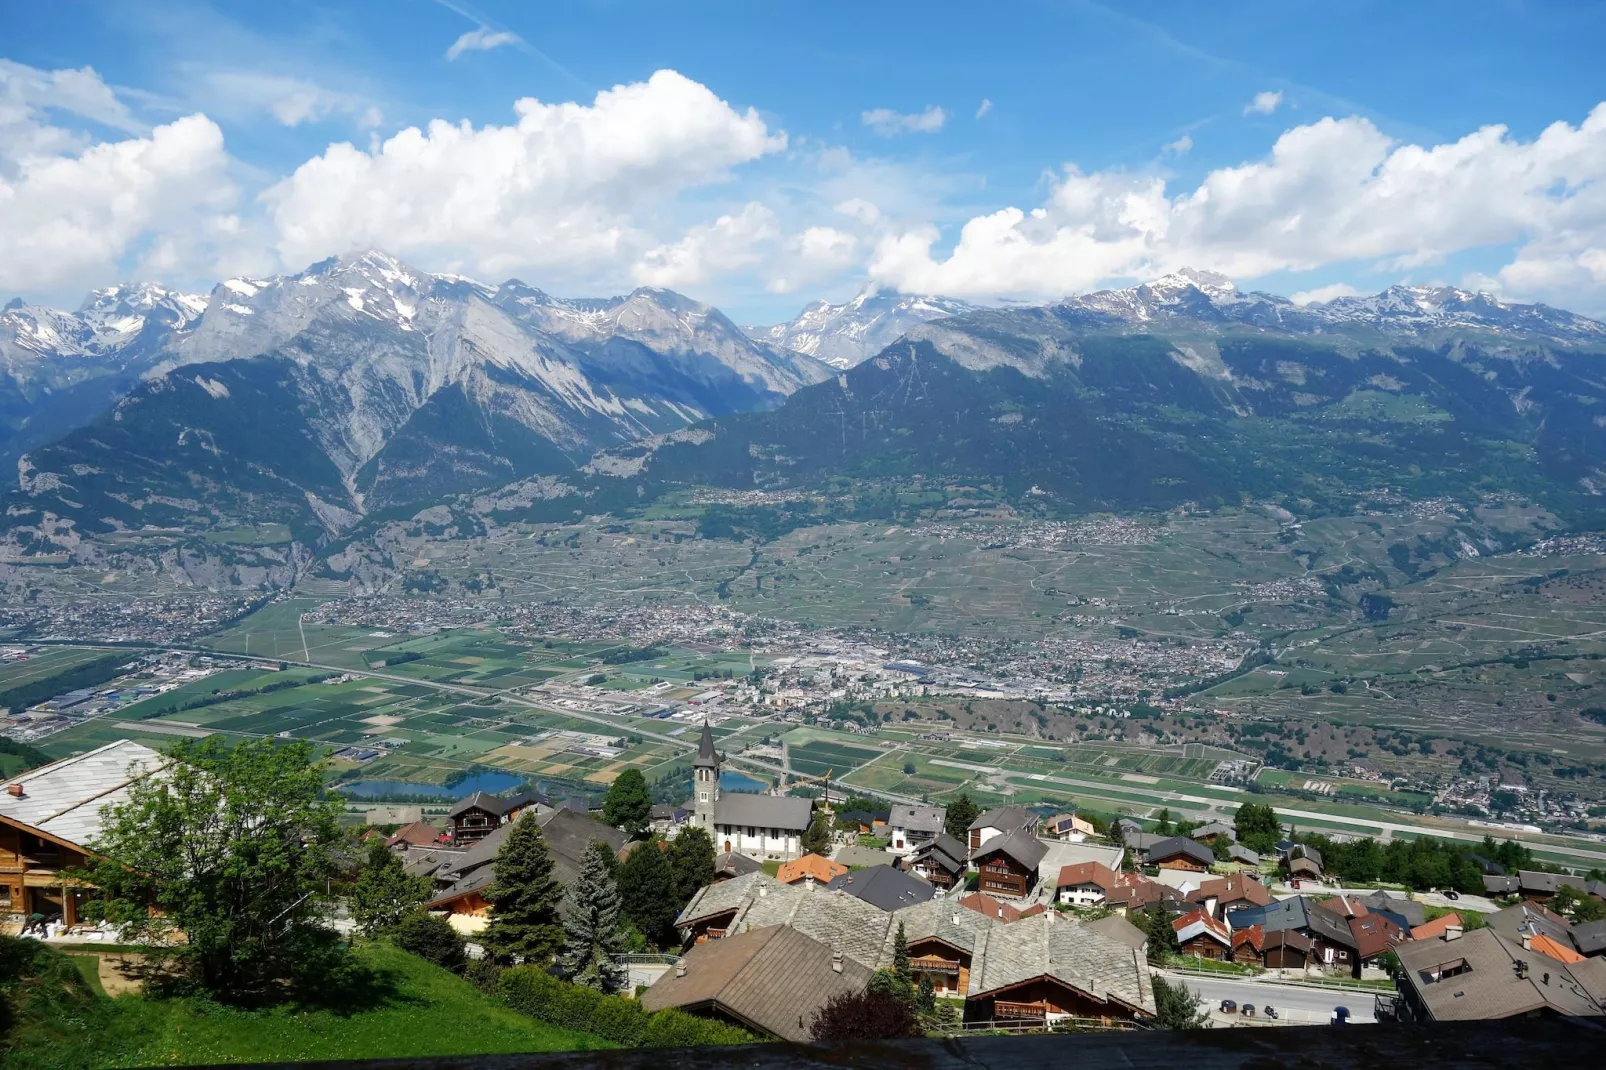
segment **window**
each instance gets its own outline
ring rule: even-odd
[[[708,794],[706,791],[699,793],[699,801],[704,802],[708,802]]]

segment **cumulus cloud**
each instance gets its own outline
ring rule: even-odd
[[[1358,296],[1363,292],[1352,286],[1344,283],[1335,283],[1290,294],[1290,300],[1295,304],[1301,306],[1318,303],[1325,303],[1341,297]]]
[[[933,105],[918,113],[905,114],[886,108],[878,108],[861,113],[861,123],[883,136],[895,136],[902,133],[938,133],[945,124],[948,115],[942,108]],[[985,113],[985,106],[978,116]]]
[[[92,286],[105,283],[119,269],[122,259],[148,241],[159,260],[170,265],[190,261],[197,246],[235,225],[226,211],[234,196],[221,129],[201,114],[154,128],[147,136],[104,142],[75,153],[29,155],[20,160],[12,177],[0,177],[0,256],[0,290],[35,290],[64,285]]]
[[[1193,146],[1193,141],[1190,135],[1184,134],[1178,139],[1163,146],[1163,152],[1178,156],[1187,154]]]
[[[52,121],[51,112],[73,116],[128,133],[143,133],[146,129],[92,68],[44,70],[0,58],[0,163],[33,156],[77,150],[90,143],[86,135]]]
[[[1262,114],[1269,115],[1276,111],[1283,99],[1283,93],[1279,91],[1264,91],[1255,95],[1250,102],[1244,109],[1244,114]]]
[[[487,27],[481,26],[459,36],[447,50],[444,57],[452,62],[468,51],[489,51],[505,45],[518,44],[522,39],[516,34],[509,31],[494,31]]]
[[[1210,172],[1197,187],[1172,194],[1159,176],[1063,169],[1044,204],[1028,211],[1013,206],[969,220],[946,256],[935,252],[941,234],[929,224],[886,233],[875,249],[869,270],[878,281],[909,291],[977,296],[1056,297],[1114,278],[1132,278],[1193,265],[1241,278],[1358,260],[1404,271],[1470,248],[1520,243],[1515,259],[1498,276],[1513,293],[1582,292],[1594,277],[1595,254],[1606,247],[1606,107],[1603,103],[1578,126],[1558,121],[1530,142],[1517,141],[1503,126],[1488,126],[1454,142],[1428,147],[1394,142],[1364,118],[1325,119],[1285,131],[1265,159]]]
[[[785,148],[785,133],[771,132],[753,109],[740,113],[700,84],[666,69],[644,81],[599,92],[591,104],[517,101],[515,125],[476,127],[439,121],[402,131],[367,152],[344,143],[331,146],[264,193],[283,259],[291,265],[366,246],[452,257],[470,269],[493,274],[519,269],[560,268],[579,273],[655,247],[638,229],[635,213],[665,208],[683,191],[725,180],[733,167]],[[658,260],[645,270],[667,275],[691,270],[665,246]]]
[[[993,103],[989,98],[983,98],[975,113],[975,118],[979,120],[989,114],[993,107]]]
[[[720,216],[712,225],[692,227],[679,242],[650,248],[632,268],[632,276],[638,284],[657,287],[683,287],[703,283],[715,276],[758,264],[761,258],[760,247],[774,240],[778,234],[775,214],[761,203],[749,202],[739,213]]]

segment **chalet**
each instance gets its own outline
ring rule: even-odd
[[[964,998],[969,989],[976,953],[985,943],[987,933],[994,922],[983,912],[968,909],[956,910],[951,904],[933,902],[926,905],[900,912],[897,918],[904,923],[911,968],[918,980],[929,978],[937,994],[944,998]]]
[[[1606,920],[1594,921],[1574,924],[1570,930],[1574,945],[1583,956],[1590,957],[1606,955]]]
[[[1103,905],[1120,880],[1116,873],[1100,863],[1088,862],[1063,867],[1057,877],[1055,892],[1056,899],[1062,905],[1086,908]]]
[[[941,807],[899,804],[893,806],[889,812],[888,825],[890,832],[888,852],[900,856],[906,856],[925,844],[932,842],[945,828],[946,809]]]
[[[939,888],[951,888],[962,879],[967,869],[968,852],[963,843],[945,832],[941,832],[930,842],[921,846],[906,857],[906,868]]]
[[[650,826],[656,832],[667,835],[677,831],[691,819],[692,811],[685,807],[661,803],[652,805],[650,813]]]
[[[1304,879],[1320,881],[1323,875],[1323,861],[1320,852],[1315,848],[1300,844],[1293,844],[1283,855],[1283,868],[1290,879]]]
[[[709,724],[705,720],[697,754],[693,762],[694,793],[692,822],[710,831],[717,851],[741,853],[760,858],[794,859],[803,854],[801,840],[813,820],[813,799],[725,792],[720,791],[719,780],[722,758],[716,750]]]
[[[1173,920],[1172,925],[1177,937],[1181,953],[1188,956],[1216,960],[1227,960],[1232,958],[1233,932],[1226,923],[1215,918],[1200,907],[1187,914]]]
[[[1348,923],[1354,943],[1353,964],[1353,974],[1358,978],[1364,965],[1375,963],[1379,956],[1396,949],[1399,944],[1411,939],[1411,934],[1382,912],[1372,912],[1365,915],[1349,918]]]
[[[1185,909],[1186,905],[1181,892],[1169,886],[1136,873],[1118,874],[1117,884],[1107,892],[1105,905],[1126,916],[1148,909],[1157,904],[1165,904],[1167,909],[1180,910]]]
[[[1024,807],[1012,806],[992,809],[982,813],[968,826],[969,846],[973,861],[977,853],[986,844],[1000,836],[1005,836],[1018,831],[1023,831],[1034,837],[1038,822],[1037,815]]]
[[[1265,933],[1261,946],[1262,964],[1266,969],[1303,969],[1311,963],[1314,950],[1311,938],[1296,930],[1290,929]]]
[[[441,842],[444,836],[441,830],[432,825],[422,821],[416,821],[401,827],[385,841],[393,850],[404,851],[414,847],[429,847]]]
[[[1052,816],[1042,821],[1039,831],[1043,837],[1074,842],[1078,842],[1097,835],[1092,823],[1074,813],[1065,813]]]
[[[1397,1016],[1404,1021],[1458,1021],[1519,1017],[1601,1016],[1606,1005],[1606,958],[1568,963],[1547,959],[1491,928],[1465,933],[1451,926],[1440,939],[1406,942],[1396,949],[1401,968],[1395,980],[1399,997],[1395,1004]]]
[[[1236,862],[1248,867],[1255,868],[1259,866],[1261,858],[1259,854],[1240,844],[1234,843],[1228,846],[1229,861]]]
[[[1233,841],[1234,837],[1233,827],[1220,822],[1212,821],[1195,828],[1189,835],[1195,842],[1207,845],[1213,844],[1219,840]]]
[[[1328,910],[1323,910],[1307,897],[1295,896],[1282,900],[1274,900],[1265,906],[1238,909],[1224,919],[1234,931],[1260,924],[1266,935],[1266,952],[1269,959],[1275,946],[1280,959],[1289,957],[1283,943],[1272,941],[1275,935],[1286,932],[1298,933],[1303,939],[1297,943],[1303,946],[1305,958],[1299,965],[1319,965],[1353,970],[1356,942],[1346,919]]]
[[[836,817],[839,826],[846,825],[856,826],[859,834],[881,837],[888,834],[890,811],[853,810],[837,812]]]
[[[1527,902],[1547,903],[1563,886],[1570,887],[1578,893],[1600,899],[1606,899],[1606,882],[1578,877],[1572,875],[1519,869],[1515,874],[1483,877],[1486,894],[1498,896],[1519,896]]]
[[[1011,832],[994,837],[972,853],[972,865],[978,873],[978,890],[991,895],[1017,899],[1025,898],[1036,885],[1038,874],[1038,864],[1048,850],[1027,828],[1018,828]]]
[[[797,1043],[810,1042],[810,1022],[821,1007],[835,996],[864,991],[874,971],[844,956],[842,952],[791,927],[777,924],[690,947],[675,965],[640,995],[642,1007],[650,1012],[671,1008],[733,1024],[761,1036]]]
[[[964,1012],[966,1022],[1008,1022],[1052,1024],[1069,1019],[1145,1021],[1154,1015],[1154,1000],[1147,962],[1140,951],[1088,925],[1060,918],[1052,910],[1035,917],[993,929],[988,936],[984,957],[972,967]]]
[[[1363,897],[1359,897],[1357,901],[1371,911],[1383,911],[1395,917],[1403,927],[1414,928],[1424,924],[1426,920],[1424,905],[1400,895],[1392,894],[1384,890],[1378,890]]]
[[[62,874],[85,865],[95,856],[89,845],[101,836],[103,808],[127,802],[136,783],[160,774],[170,760],[148,747],[124,739],[11,777],[0,794],[0,893],[6,913],[41,916],[68,929],[78,924],[86,893]]]
[[[1272,900],[1271,894],[1258,880],[1241,873],[1235,873],[1223,878],[1205,880],[1201,885],[1186,896],[1188,901],[1202,906],[1206,912],[1219,919],[1223,919],[1237,910],[1268,906]]]
[[[889,912],[907,906],[930,900],[939,894],[935,887],[921,878],[887,865],[851,872],[844,871],[829,882],[828,890],[844,892]]]
[[[790,885],[806,881],[812,881],[822,884],[829,884],[835,877],[849,873],[849,867],[818,855],[810,853],[784,863],[778,869],[776,877],[781,883]]]
[[[1145,860],[1147,864],[1163,869],[1182,870],[1207,873],[1214,861],[1214,856],[1209,849],[1185,837],[1170,837],[1153,844],[1146,853]]]
[[[1266,935],[1262,926],[1256,925],[1234,931],[1231,935],[1232,944],[1231,960],[1240,964],[1259,965],[1264,964]]]
[[[504,800],[481,791],[458,801],[448,812],[452,843],[460,845],[471,844],[485,838],[502,826],[506,813]]]

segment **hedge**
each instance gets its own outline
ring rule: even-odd
[[[502,971],[498,985],[499,996],[513,1009],[550,1024],[585,1032],[631,1047],[664,1048],[748,1044],[758,1039],[743,1030],[671,1009],[648,1013],[638,1001],[621,996],[606,995],[596,990],[560,981],[536,966],[521,966]]]

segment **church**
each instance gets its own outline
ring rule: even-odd
[[[757,858],[792,859],[803,855],[801,840],[813,818],[813,800],[764,794],[722,793],[719,787],[721,756],[717,753],[709,725],[705,720],[694,767],[693,823],[710,831],[717,852],[736,852]]]

